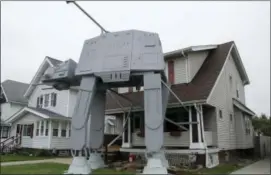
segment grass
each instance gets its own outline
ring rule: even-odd
[[[32,156],[16,155],[1,155],[0,158],[0,162],[5,162],[20,161],[35,160],[41,160],[53,158],[54,157],[46,157]]]
[[[37,163],[35,164],[16,165],[8,166],[1,166],[1,174],[63,174],[66,169],[67,171],[67,169],[69,165],[56,163]]]
[[[68,169],[69,165],[65,164],[55,163],[38,163],[34,164],[17,165],[7,166],[1,166],[1,174],[62,174]],[[122,171],[118,171],[111,169],[99,169],[94,171],[93,172],[93,173],[98,174],[130,174],[130,175],[134,174],[134,173]]]
[[[208,168],[204,168],[200,170],[199,169],[199,174],[228,174],[232,172],[237,170],[238,169],[242,168],[242,167],[235,164],[221,164],[213,168],[207,169]]]

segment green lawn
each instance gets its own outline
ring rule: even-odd
[[[232,172],[237,170],[238,169],[242,168],[242,167],[232,164],[221,164],[216,167],[210,169],[204,168],[198,172],[200,172],[200,174],[230,174]]]
[[[34,164],[17,165],[11,166],[1,166],[1,174],[63,174],[66,169],[67,171],[67,169],[69,165],[64,164],[52,163],[38,163]]]
[[[0,162],[4,162],[19,161],[34,160],[40,160],[53,158],[55,157],[41,157],[31,156],[15,155],[1,155],[0,158]]]
[[[22,165],[6,166],[2,166],[1,169],[1,174],[62,174],[68,169],[69,165],[65,164],[53,163],[39,163],[35,164],[28,164]],[[110,169],[99,169],[93,172],[96,174],[130,174],[132,175],[134,173],[126,172],[122,172]]]

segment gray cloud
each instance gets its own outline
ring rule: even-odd
[[[270,2],[168,2],[164,1],[156,2],[103,2],[78,2],[81,6],[98,20],[107,30],[112,31],[131,29],[137,29],[156,32],[160,35],[163,46],[164,52],[192,45],[221,43],[234,40],[236,43],[251,82],[246,88],[246,95],[247,105],[252,109],[258,113],[264,112],[270,115]],[[84,40],[98,35],[100,31],[91,21],[72,5],[68,5],[64,2],[1,2],[2,6],[1,13],[1,80],[12,79],[29,83],[46,55],[62,60],[72,58],[77,61],[81,51]]]

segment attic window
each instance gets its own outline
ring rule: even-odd
[[[45,96],[44,107],[48,107],[49,105],[49,94],[45,94]]]

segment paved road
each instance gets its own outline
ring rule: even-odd
[[[55,158],[53,159],[38,160],[24,161],[20,161],[8,162],[4,162],[2,163],[1,161],[1,166],[19,165],[28,164],[40,163],[53,162],[57,163],[70,164],[72,160],[71,158]]]
[[[245,167],[238,170],[230,174],[271,174],[270,172],[270,168],[271,164],[270,165],[270,160],[269,158],[267,159],[261,160]]]

